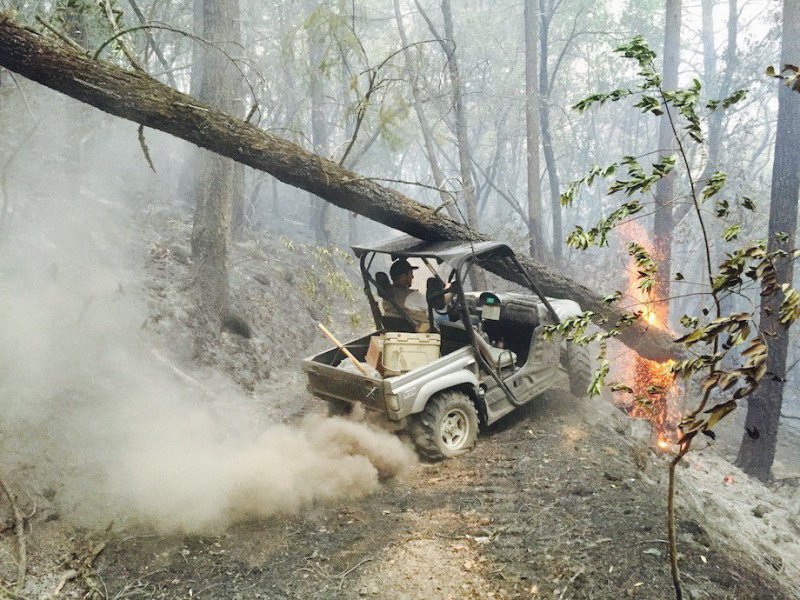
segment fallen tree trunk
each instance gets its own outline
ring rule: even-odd
[[[408,198],[399,192],[385,187],[239,119],[220,112],[139,72],[128,71],[108,63],[96,60],[61,42],[52,40],[17,24],[6,14],[0,14],[0,65],[41,84],[112,114],[170,134],[269,174],[288,184],[310,192],[331,203],[422,239],[432,240],[489,239],[484,235]],[[527,256],[520,256],[520,260],[547,295],[574,299],[586,310],[591,310],[608,319],[605,327],[612,327],[625,312],[604,304],[600,295],[586,287],[551,270]],[[662,360],[680,355],[681,350],[667,333],[635,325],[623,331],[618,339],[645,357],[655,360]],[[522,276],[504,267],[497,269],[497,275],[522,284]]]

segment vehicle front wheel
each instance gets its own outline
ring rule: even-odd
[[[588,388],[592,378],[592,370],[589,352],[587,347],[568,342],[562,352],[562,361],[567,372],[569,382],[570,392],[575,396],[581,398],[586,396],[588,392]]]
[[[475,444],[478,432],[478,415],[474,404],[467,394],[460,391],[453,390],[439,393],[430,399],[423,411],[410,417],[409,432],[418,451],[422,456],[431,460],[439,460],[458,456],[470,450]]]

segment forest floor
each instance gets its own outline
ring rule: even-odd
[[[161,534],[143,527],[79,528],[60,512],[52,491],[28,488],[23,477],[7,481],[17,491],[18,508],[29,517],[21,537],[14,534],[14,515],[3,499],[0,526],[0,576],[13,582],[19,562],[20,541],[24,541],[27,583],[19,597],[190,598],[664,598],[673,598],[665,530],[667,456],[653,451],[647,430],[602,399],[579,399],[556,389],[483,432],[474,451],[457,459],[433,464],[422,462],[385,483],[364,499],[317,504],[298,514],[240,522],[212,535]],[[784,434],[776,471],[781,480],[770,487],[751,480],[725,460],[735,446],[736,429],[721,432],[718,446],[701,448],[687,457],[678,471],[678,518],[680,565],[688,598],[800,598],[800,436]],[[316,290],[306,290],[309,301],[295,302],[293,323],[308,321],[304,327],[269,322],[281,294],[320,283],[339,290],[347,288],[334,272],[333,258],[308,251],[306,259],[288,241],[276,241],[268,249],[249,242],[239,245],[234,257],[237,300],[256,331],[271,332],[248,344],[228,340],[213,368],[228,374],[274,422],[294,423],[325,408],[306,393],[298,358],[325,344],[312,334],[314,321],[339,308],[311,308]],[[153,331],[165,339],[182,341],[191,316],[181,292],[188,276],[187,251],[174,241],[186,238],[186,224],[174,226],[173,238],[150,242],[148,266]],[[355,308],[338,322],[358,325]],[[321,275],[306,276],[316,264]]]
[[[647,448],[647,441],[632,435],[629,418],[602,401],[580,400],[556,390],[487,431],[473,452],[458,459],[435,464],[422,463],[363,500],[314,507],[303,514],[237,524],[217,536],[158,535],[151,531],[133,530],[112,534],[76,530],[42,506],[28,529],[29,578],[42,597],[65,577],[75,578],[63,585],[63,597],[81,597],[89,589],[107,598],[626,598],[673,598],[665,538],[665,477],[667,460]],[[768,488],[750,480],[710,450],[690,455],[679,473],[678,529],[684,586],[693,598],[800,598],[797,487]],[[15,539],[7,532],[2,541],[10,552]]]

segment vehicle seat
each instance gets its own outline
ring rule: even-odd
[[[393,316],[384,314],[388,296],[391,285],[389,277],[385,272],[376,272],[375,279],[377,292],[382,301],[382,311],[381,320],[383,327],[386,331],[414,333],[416,331],[407,320],[401,317]]]
[[[513,367],[516,361],[517,357],[515,353],[508,349],[503,349],[494,347],[477,334],[476,339],[481,349],[481,353],[486,360],[490,363],[493,368],[498,369],[509,367]]]
[[[391,283],[388,275],[384,272],[377,272],[375,275],[375,279],[378,296],[385,299],[391,286]]]

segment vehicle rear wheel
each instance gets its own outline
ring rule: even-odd
[[[468,395],[460,391],[452,390],[439,393],[429,400],[423,412],[410,416],[409,432],[418,451],[422,456],[431,460],[439,460],[458,456],[467,452],[474,446],[478,432],[478,415],[474,404]]]
[[[336,400],[326,400],[328,408],[328,417],[347,417],[351,415],[353,410],[353,405],[347,402]]]
[[[562,352],[562,362],[567,372],[570,391],[575,397],[585,397],[591,380],[592,372],[588,348],[587,347],[568,342]]]

